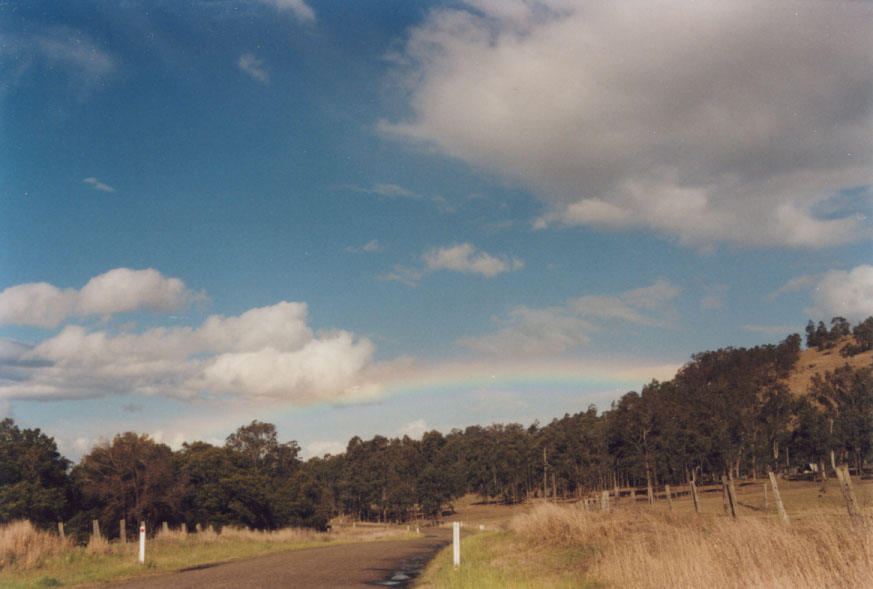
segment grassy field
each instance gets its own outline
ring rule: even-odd
[[[27,521],[0,526],[0,586],[11,589],[36,587],[89,585],[168,572],[210,563],[223,562],[290,550],[333,544],[401,538],[409,534],[404,527],[364,525],[338,527],[328,534],[309,530],[289,529],[272,532],[258,532],[228,528],[219,533],[206,530],[198,534],[183,534],[177,531],[158,534],[147,542],[145,564],[138,563],[138,542],[123,544],[103,540],[93,541],[87,546],[75,547],[59,538],[56,533],[36,531]]]
[[[696,515],[689,497],[674,498],[672,511],[665,499],[651,505],[641,496],[635,503],[626,498],[608,513],[586,510],[581,503],[538,504],[511,517],[504,524],[508,531],[470,535],[462,540],[461,568],[453,568],[451,548],[444,550],[430,565],[416,586],[429,588],[550,587],[873,587],[873,481],[854,480],[855,490],[866,519],[864,523],[850,523],[837,482],[820,483],[780,481],[780,490],[792,524],[785,527],[777,517],[771,490],[765,509],[763,481],[751,482],[738,488],[740,517],[734,519],[724,515],[721,494],[708,489],[702,496],[703,514]],[[478,505],[460,511],[458,518],[476,519]]]

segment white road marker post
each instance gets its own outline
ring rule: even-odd
[[[144,564],[145,554],[145,522],[141,522],[140,530],[139,543],[139,562]]]
[[[459,522],[453,522],[453,563],[455,568],[458,568],[460,565],[460,526]]]

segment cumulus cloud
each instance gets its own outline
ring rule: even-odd
[[[262,83],[269,83],[269,75],[264,65],[263,61],[251,54],[247,53],[239,57],[237,64],[240,69],[255,80]]]
[[[274,7],[281,12],[290,11],[300,22],[313,22],[317,19],[314,10],[303,0],[259,0],[263,3]]]
[[[135,270],[124,268],[117,268],[91,279],[81,290],[69,289],[60,289],[48,283],[28,283],[9,287],[0,292],[0,323],[49,327],[55,327],[71,317],[95,315],[105,315],[142,310],[153,312],[165,312],[181,309],[203,296],[188,290],[180,279],[165,277],[155,269]]]
[[[425,275],[442,270],[471,274],[492,278],[504,272],[517,271],[524,267],[523,261],[515,257],[493,255],[478,249],[470,243],[464,243],[448,246],[431,248],[421,256],[425,264],[424,268],[401,265],[395,266],[392,271],[378,276],[379,280],[396,281],[415,287]]]
[[[471,243],[463,243],[452,246],[433,248],[423,255],[426,265],[431,271],[442,270],[448,270],[457,272],[478,274],[489,278],[511,270],[517,270],[523,268],[523,262],[516,258],[497,257],[476,249]]]
[[[869,185],[873,122],[869,24],[873,11],[869,3],[835,2],[670,2],[573,3],[562,0],[503,2],[472,0],[431,11],[423,24],[411,31],[399,59],[409,90],[410,118],[382,123],[382,129],[397,137],[424,144],[530,189],[548,206],[534,226],[585,225],[617,230],[648,228],[696,248],[723,241],[752,246],[823,247],[873,236],[858,206],[870,207],[869,193],[861,204],[845,197],[845,189]]]
[[[815,307],[809,311],[812,316],[829,319],[837,316],[841,316],[852,322],[857,322],[873,315],[873,265],[860,265],[848,271],[838,270],[831,270],[821,276],[811,294]]]
[[[506,317],[496,318],[497,330],[486,335],[465,337],[457,341],[460,345],[484,354],[493,355],[509,354],[523,357],[559,354],[590,343],[592,334],[598,333],[606,327],[621,323],[663,328],[671,327],[670,317],[674,312],[669,302],[680,292],[679,288],[665,280],[661,280],[647,287],[626,291],[615,296],[607,295],[591,295],[569,300],[564,305],[537,309],[524,306],[513,308]]]
[[[345,331],[314,333],[307,323],[307,308],[304,303],[281,302],[274,305],[250,310],[238,316],[210,316],[198,327],[155,327],[136,334],[87,329],[79,325],[68,325],[55,336],[34,345],[5,342],[0,348],[5,356],[0,365],[0,399],[76,399],[128,394],[159,395],[180,398],[211,396],[255,398],[295,404],[308,404],[322,402],[346,403],[372,398],[379,393],[378,369],[372,362],[374,347],[370,341]]]
[[[303,457],[306,459],[313,457],[322,457],[326,455],[338,455],[344,453],[346,449],[346,445],[337,441],[315,441],[306,445],[302,450]]]
[[[404,436],[408,436],[414,439],[421,439],[424,433],[428,431],[427,425],[425,419],[418,419],[405,424],[397,431],[397,435],[401,437]]]

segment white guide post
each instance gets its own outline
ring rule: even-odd
[[[141,522],[139,538],[139,562],[144,564],[145,552],[145,522]]]
[[[460,563],[460,526],[459,522],[453,522],[453,563],[455,568],[459,567]]]

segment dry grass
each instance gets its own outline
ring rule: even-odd
[[[543,544],[566,549],[575,547],[590,555],[578,564],[591,579],[617,587],[873,587],[873,520],[868,519],[866,526],[849,524],[845,517],[821,514],[809,516],[787,528],[769,518],[749,516],[733,519],[721,516],[698,517],[688,514],[677,515],[639,507],[629,507],[606,514],[589,512],[574,506],[541,505],[529,514],[517,517],[512,526],[519,534]]]
[[[49,532],[38,530],[28,521],[21,520],[0,526],[0,570],[15,569],[26,569],[40,566],[46,559],[57,556],[70,548],[69,542],[55,534]]]
[[[212,546],[219,550],[220,558],[234,558],[238,549],[244,555],[256,555],[259,550],[272,551],[278,549],[311,546],[327,543],[369,541],[401,537],[408,533],[404,527],[359,525],[334,528],[333,532],[318,532],[310,529],[290,528],[272,531],[259,531],[230,527],[217,532],[210,527],[198,533],[185,533],[178,529],[165,531],[161,529],[147,541],[147,553],[150,557],[167,552],[183,556],[195,550],[198,554]],[[29,521],[17,521],[0,526],[0,572],[37,570],[49,565],[56,566],[60,561],[81,562],[83,558],[97,559],[118,558],[134,560],[138,547],[138,540],[122,544],[118,540],[108,541],[104,536],[92,536],[85,547],[77,547],[55,533],[37,530]],[[203,558],[209,561],[209,553],[205,552]]]

